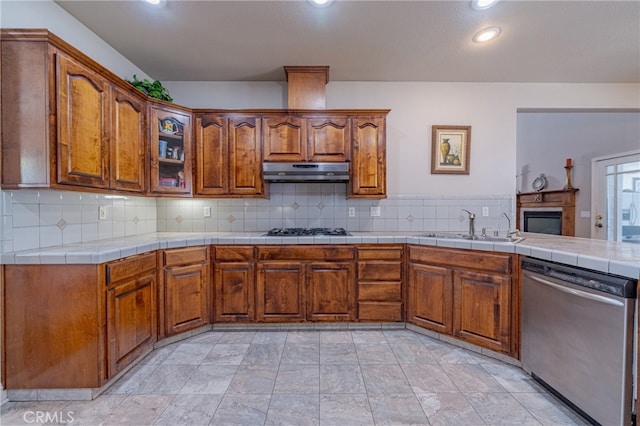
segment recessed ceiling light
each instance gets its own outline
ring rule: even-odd
[[[325,7],[332,3],[334,1],[332,0],[309,0],[314,6],[319,7]]]
[[[165,5],[166,1],[167,0],[142,0],[152,5],[162,7]]]
[[[480,31],[473,36],[473,41],[477,43],[483,43],[491,40],[497,37],[501,33],[501,29],[498,27],[489,27]]]
[[[474,9],[478,10],[482,10],[487,9],[491,7],[496,4],[499,0],[472,0],[471,4]]]

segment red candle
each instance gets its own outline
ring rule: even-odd
[[[566,163],[565,167],[572,167],[573,163],[572,158],[568,158],[566,159]]]

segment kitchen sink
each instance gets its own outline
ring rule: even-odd
[[[476,241],[497,242],[501,242],[517,244],[526,238],[519,236],[501,236],[479,235],[474,235],[455,233],[442,233],[432,232],[419,235],[419,237],[423,237],[443,239],[465,240]]]

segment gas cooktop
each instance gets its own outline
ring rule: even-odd
[[[344,228],[273,228],[267,232],[266,236],[347,236],[349,235]]]

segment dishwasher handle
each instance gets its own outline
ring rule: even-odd
[[[601,303],[619,307],[624,306],[624,303],[618,300],[608,297],[583,291],[559,284],[529,272],[523,271],[524,276],[539,283],[553,288],[559,291]]]
[[[522,260],[521,266],[523,271],[529,271],[548,278],[556,280],[555,282],[568,283],[587,289],[593,290],[599,293],[603,293],[622,298],[633,299],[637,298],[637,290],[638,284],[636,280],[626,277],[594,271],[588,269],[560,264],[556,262],[527,257]]]

